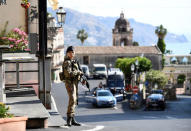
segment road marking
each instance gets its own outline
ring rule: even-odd
[[[51,97],[52,103],[56,112],[58,112],[58,110],[53,96],[51,94]]]
[[[60,128],[69,129],[69,127],[67,126],[60,126]]]
[[[103,129],[105,127],[103,126],[96,126],[95,128],[86,130],[81,130],[84,131],[98,131]]]
[[[143,118],[150,119],[157,119],[159,117],[151,116],[143,116]]]
[[[165,117],[168,119],[177,119],[175,117],[167,116]]]
[[[117,107],[113,107],[113,109],[117,110],[118,108]]]

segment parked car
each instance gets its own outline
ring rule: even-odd
[[[146,100],[146,109],[148,109],[156,107],[161,108],[163,110],[165,110],[166,104],[164,97],[162,94],[152,94],[148,96]]]
[[[116,99],[113,95],[109,90],[99,89],[101,90],[96,90],[95,99],[94,99],[92,104],[98,107],[112,107],[116,106]]]
[[[90,74],[89,67],[86,65],[80,65],[81,68],[84,74],[87,78],[90,78]]]
[[[93,64],[93,78],[107,78],[108,74],[107,76],[107,68],[105,64]]]

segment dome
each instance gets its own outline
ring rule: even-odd
[[[120,15],[120,18],[116,20],[115,25],[115,27],[123,26],[127,26],[125,27],[129,26],[129,24],[128,20],[124,18],[124,14],[123,11]]]

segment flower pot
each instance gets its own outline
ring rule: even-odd
[[[26,9],[30,7],[30,3],[28,2],[26,3],[21,3],[21,6]]]
[[[13,117],[11,118],[0,118],[0,131],[26,131],[26,120],[28,120],[28,117]]]

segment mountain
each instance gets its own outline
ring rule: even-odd
[[[106,17],[96,16],[85,13],[83,13],[70,9],[67,8],[66,11],[67,12],[66,17],[66,21],[64,25],[65,44],[68,45],[81,45],[80,40],[76,39],[76,35],[79,29],[85,29],[85,30],[88,34],[88,38],[85,42],[84,45],[99,46],[108,46],[112,45],[112,29],[114,28],[115,22],[119,17]],[[134,19],[127,19],[130,23],[131,28],[133,28],[133,41],[135,41],[139,42],[139,45],[143,45],[147,46],[149,45],[156,44],[158,39],[156,35],[155,36],[155,31],[156,27],[151,25],[135,21]],[[165,43],[170,42],[168,43],[177,42],[188,42],[187,38],[183,35],[178,35],[168,32],[166,37],[165,38]],[[48,8],[48,12],[52,14],[55,17],[57,13],[50,8]]]

